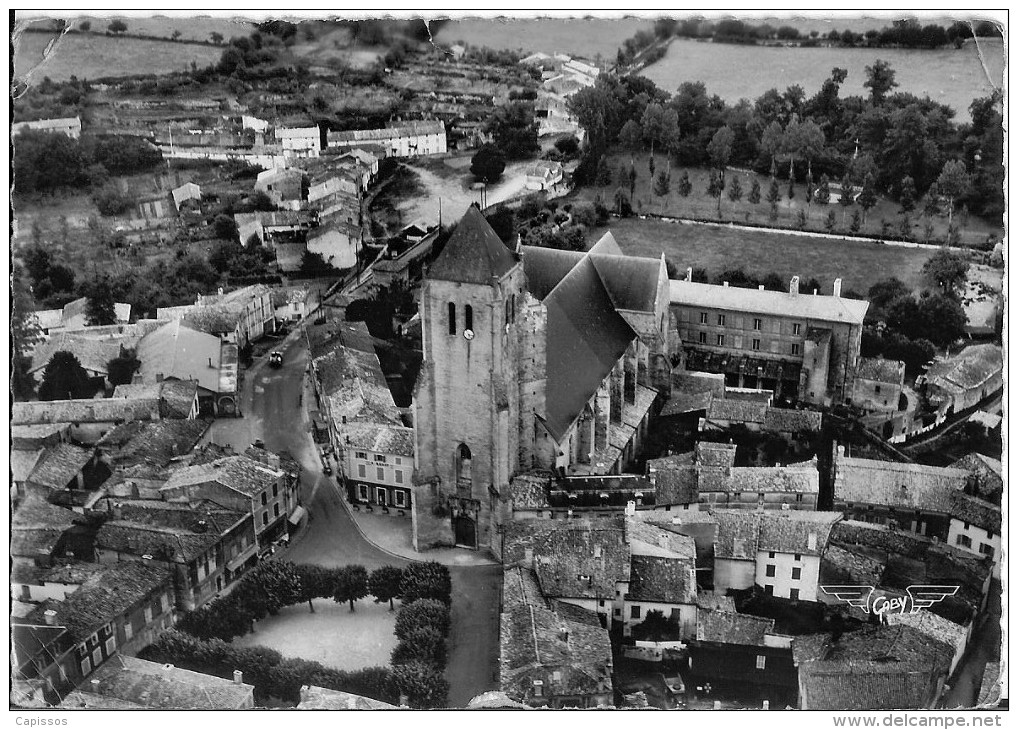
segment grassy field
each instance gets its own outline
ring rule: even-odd
[[[770,182],[769,177],[729,169],[725,179],[727,187],[738,177],[743,193],[741,201],[731,202],[726,191],[721,201],[721,218],[717,218],[717,200],[706,195],[710,173],[707,169],[672,167],[671,189],[666,196],[658,196],[653,193],[648,153],[641,153],[632,158],[628,153],[610,156],[608,164],[613,174],[613,183],[605,188],[584,188],[578,195],[592,201],[599,193],[610,208],[615,189],[620,185],[629,193],[628,171],[634,159],[637,176],[632,204],[635,212],[686,218],[707,219],[799,230],[798,217],[800,209],[807,212],[806,230],[826,233],[825,222],[830,211],[834,209],[836,217],[835,234],[848,234],[853,214],[859,207],[807,205],[805,197],[805,185],[801,182],[795,186],[795,198],[788,199],[788,180],[778,180],[781,199],[778,204],[778,219],[771,222],[766,197]],[[883,219],[892,225],[891,235],[898,237],[901,216],[897,202],[881,198],[875,207],[869,211],[858,235],[880,238]],[[974,216],[965,216],[959,213],[956,218],[962,225],[960,240],[963,245],[979,245],[984,243],[991,232],[1002,238],[1002,229]],[[911,240],[925,242],[924,219],[914,210],[911,215]],[[946,235],[947,215],[935,218],[931,243],[941,243]],[[760,183],[763,200],[755,205],[747,201],[754,176]],[[692,188],[691,194],[684,198],[676,191],[683,172],[688,172]],[[656,155],[655,176],[665,169],[666,161],[663,155]]]
[[[93,34],[71,34],[64,36],[50,56],[43,61],[43,53],[51,38],[50,34],[26,33],[19,38],[14,55],[14,71],[20,79],[34,69],[34,78],[39,79],[47,76],[56,81],[68,80],[72,75],[82,80],[143,74],[160,74],[189,69],[192,61],[201,67],[216,63],[222,54],[222,49],[212,46],[130,38],[119,38]]]
[[[589,244],[594,242],[609,229],[626,254],[658,258],[662,252],[683,271],[688,267],[702,267],[712,275],[734,268],[743,268],[746,272],[762,276],[774,271],[785,280],[796,274],[803,279],[815,277],[823,283],[828,294],[835,278],[842,277],[844,289],[865,293],[873,283],[894,276],[916,288],[920,287],[922,266],[932,253],[928,250],[871,243],[850,242],[816,236],[802,236],[762,231],[749,231],[714,225],[700,225],[630,218],[610,221],[609,226],[590,230]]]
[[[174,17],[155,15],[147,17],[120,16],[112,15],[106,16],[82,15],[66,19],[73,28],[78,29],[84,21],[90,23],[92,32],[104,33],[112,20],[121,19],[127,26],[127,33],[165,38],[171,38],[174,31],[180,31],[180,41],[208,41],[212,32],[219,32],[226,40],[233,36],[249,35],[253,29],[251,22],[240,17],[236,19],[206,16]],[[33,24],[34,27],[47,27],[48,23],[43,20]]]
[[[520,50],[527,54],[539,51],[550,54],[560,52],[593,59],[598,55],[613,63],[618,48],[639,30],[652,30],[652,20],[636,18],[599,19],[595,18],[577,19],[475,19],[453,20],[442,27],[435,35],[435,42],[449,45],[460,42],[480,47],[485,46],[496,49]]]

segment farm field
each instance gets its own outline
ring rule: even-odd
[[[828,295],[835,278],[842,278],[844,290],[852,290],[864,294],[875,282],[895,276],[914,288],[921,286],[921,268],[932,253],[929,249],[909,248],[884,244],[852,242],[819,236],[793,235],[764,231],[750,231],[718,225],[703,225],[634,218],[610,220],[609,226],[591,229],[587,240],[590,246],[609,229],[624,252],[631,255],[658,258],[662,253],[684,272],[687,267],[703,267],[711,276],[739,266],[748,273],[763,276],[773,271],[786,280],[797,274],[803,279],[814,277],[821,280]]]
[[[181,31],[180,41],[208,41],[211,33],[218,32],[227,40],[232,36],[249,35],[252,29],[251,21],[243,19],[239,13],[237,19],[196,15],[188,16],[175,16],[155,15],[144,17],[108,15],[104,16],[84,15],[65,18],[76,29],[85,21],[91,23],[91,31],[103,33],[111,21],[118,19],[123,21],[128,27],[127,33],[157,37],[171,38],[173,31]]]
[[[599,53],[605,60],[613,62],[617,51],[624,41],[641,30],[653,30],[653,20],[643,18],[629,18],[609,19],[599,18],[553,19],[490,19],[469,18],[449,22],[433,34],[437,43],[451,45],[461,41],[474,46],[506,50],[519,50],[527,54],[539,51],[550,54],[558,52],[584,57],[593,60]]]
[[[189,69],[192,61],[199,66],[207,66],[218,61],[222,53],[222,49],[212,46],[90,34],[68,34],[61,39],[55,51],[43,61],[45,48],[52,38],[48,33],[24,33],[17,42],[14,57],[14,72],[21,79],[30,71],[39,79],[47,76],[56,81],[68,80],[72,75],[82,79],[94,80],[99,78],[151,74],[160,74]]]

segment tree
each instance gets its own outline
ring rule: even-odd
[[[444,636],[448,636],[451,624],[449,605],[439,600],[433,599],[418,599],[411,602],[404,602],[397,616],[394,630],[397,638],[404,639],[412,631],[422,627],[429,627],[434,629]]]
[[[908,215],[906,214],[899,219],[899,236],[905,240],[909,240],[912,235],[912,223]]]
[[[216,216],[213,223],[213,229],[217,238],[225,240],[237,240],[238,236],[238,227],[233,217],[228,215],[221,214]]]
[[[512,102],[497,108],[490,117],[485,130],[490,133],[497,148],[502,151],[506,158],[512,160],[529,158],[539,151],[538,130],[533,105],[525,102]]]
[[[794,178],[790,177],[788,185],[787,194],[788,199],[790,200],[794,199],[795,193],[794,182]]]
[[[34,309],[31,293],[25,283],[23,269],[15,264],[12,268],[10,323],[11,349],[11,389],[15,399],[22,400],[30,398],[35,388],[34,378],[29,372],[31,365],[30,354],[41,337],[41,331]]]
[[[739,179],[736,175],[732,180],[728,192],[728,197],[730,201],[737,202],[741,200],[743,193],[742,187]]]
[[[870,89],[871,99],[874,105],[878,106],[882,104],[888,92],[899,85],[895,80],[895,72],[888,62],[878,59],[873,65],[865,67],[866,80],[863,84],[864,87]]]
[[[136,355],[135,350],[131,349],[124,349],[118,357],[110,360],[107,364],[107,378],[111,385],[115,386],[123,384],[128,384],[132,382],[135,372],[139,369],[141,364]]]
[[[953,216],[955,201],[966,193],[970,184],[970,179],[963,162],[958,160],[951,160],[945,164],[937,180],[936,186],[940,194],[948,198],[949,220],[949,229],[953,224]]]
[[[107,216],[118,216],[130,209],[132,202],[130,198],[122,193],[119,187],[116,183],[111,182],[106,184],[93,194],[93,201],[101,214]]]
[[[631,165],[629,170],[628,177],[630,185],[630,199],[635,195],[635,186],[637,178],[637,174],[636,170],[635,165]]]
[[[859,193],[858,202],[863,211],[862,223],[865,223],[868,211],[874,207],[878,201],[873,176],[868,174],[864,179],[860,194]]]
[[[842,188],[839,203],[846,210],[854,204],[855,190],[847,173],[842,179],[841,186]],[[842,224],[844,225],[844,214],[843,216]]]
[[[437,667],[444,668],[447,660],[447,650],[445,641],[442,635],[432,627],[420,627],[412,630],[398,642],[391,655],[391,663],[394,667],[416,661],[429,664]]]
[[[259,564],[257,568],[249,573],[243,580],[256,584],[263,596],[265,611],[274,616],[280,608],[302,601],[302,587],[300,581],[300,575],[295,565],[287,561],[275,560]]]
[[[798,227],[802,230],[806,230],[807,221],[806,210],[800,209],[797,215],[797,219]]]
[[[91,28],[91,22],[86,20],[79,24],[79,28],[81,32],[89,32]]]
[[[856,209],[853,214],[850,224],[849,228],[852,233],[858,233],[861,227],[862,221],[861,213],[859,209]]]
[[[217,32],[211,32],[210,35],[210,39],[214,44],[219,45],[224,41],[224,37],[221,33]]]
[[[171,36],[172,40],[177,41],[181,37],[182,33],[179,29],[175,29],[172,33]]]
[[[815,197],[816,202],[821,205],[827,205],[830,201],[830,182],[828,177],[825,173],[821,178]]]
[[[399,694],[405,696],[410,707],[416,709],[429,709],[446,707],[448,700],[449,683],[445,679],[441,670],[432,664],[415,660],[402,664],[397,665],[392,668],[393,680]]]
[[[717,172],[713,168],[710,173],[707,193],[709,196],[717,199],[717,213],[720,218],[720,211],[721,199],[724,190],[724,186]]]
[[[477,178],[487,183],[494,182],[500,179],[506,164],[504,155],[495,146],[486,144],[481,146],[471,159],[470,171]]]
[[[643,132],[640,127],[639,123],[634,120],[628,120],[619,132],[619,143],[622,148],[630,152],[632,165],[634,154],[641,149],[644,136]]]
[[[117,323],[114,294],[108,277],[102,277],[91,282],[84,287],[84,293],[87,298],[86,307],[86,322],[89,326],[110,325]]]
[[[766,198],[767,202],[771,204],[771,206],[776,206],[781,199],[779,186],[776,178],[772,178],[770,184],[768,193]]]
[[[893,301],[899,298],[911,296],[912,292],[910,288],[903,282],[894,276],[889,278],[879,281],[872,285],[868,291],[867,297],[876,310],[882,310]]]
[[[917,300],[911,296],[897,299],[888,306],[886,311],[888,327],[913,340],[928,340],[940,347],[946,347],[964,335],[967,322],[967,317],[961,304],[954,298],[938,294],[925,293]]]
[[[832,233],[834,229],[836,222],[836,215],[834,210],[830,210],[824,224],[826,229],[828,233]]]
[[[45,401],[84,398],[89,398],[93,394],[94,389],[87,373],[75,355],[66,351],[58,351],[51,357],[44,370],[42,380],[39,389],[39,399]]]
[[[729,127],[725,126],[717,130],[712,137],[707,149],[712,166],[719,171],[720,183],[723,189],[725,182],[725,171],[731,159],[734,139],[734,134]]]
[[[747,200],[752,204],[757,205],[761,200],[761,186],[758,179],[755,176],[752,181],[750,192]]]
[[[905,176],[902,180],[899,195],[899,201],[902,213],[908,213],[915,209],[917,192],[915,186],[914,179],[910,176]]]
[[[657,196],[666,196],[670,190],[670,182],[664,170],[662,170],[655,180],[653,191]]]
[[[687,171],[684,170],[678,184],[678,192],[683,197],[688,197],[692,191],[692,185]]]
[[[336,579],[338,570],[311,564],[297,564],[296,569],[300,579],[301,589],[300,601],[307,601],[310,612],[315,613],[313,602],[314,598],[330,598],[334,596],[335,592]]]
[[[946,249],[939,249],[924,265],[922,269],[922,275],[930,283],[937,287],[947,296],[957,296],[959,287],[963,285],[966,279],[970,264],[965,258]]]
[[[368,583],[369,593],[375,597],[376,602],[389,601],[390,610],[394,610],[393,600],[400,597],[400,593],[403,576],[403,569],[393,566],[383,566],[371,572]]]
[[[451,603],[451,577],[447,567],[434,561],[413,563],[405,569],[401,587],[402,601],[406,603],[422,598],[430,598],[442,601],[447,604]]]
[[[603,156],[598,162],[595,175],[595,184],[600,187],[606,187],[612,183],[612,173],[611,169]]]
[[[117,19],[108,24],[108,31],[114,34],[118,35],[123,33],[127,31],[128,27],[126,23],[121,20]]]
[[[337,576],[334,598],[336,602],[349,601],[350,611],[355,611],[354,602],[368,596],[368,572],[363,566],[351,565],[340,570]]]

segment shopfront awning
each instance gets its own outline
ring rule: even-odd
[[[306,512],[305,508],[302,506],[297,506],[294,510],[289,517],[289,524],[295,525],[299,524],[303,518]]]

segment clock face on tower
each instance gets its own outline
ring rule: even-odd
[[[466,340],[472,340],[474,337],[474,332],[470,329],[466,329],[463,331],[463,335]]]

